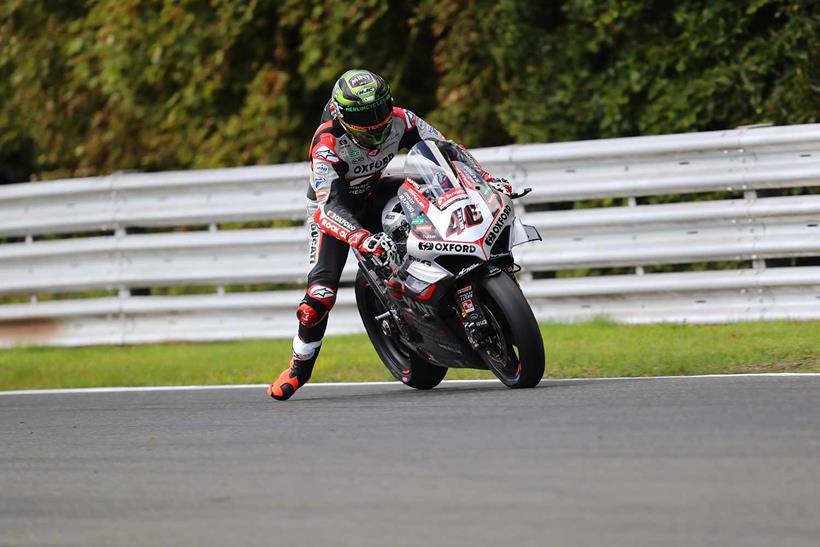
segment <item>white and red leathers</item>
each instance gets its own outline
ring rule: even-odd
[[[371,149],[360,146],[350,138],[338,120],[334,119],[326,107],[322,123],[314,134],[310,148],[311,176],[307,196],[311,270],[309,274],[307,291],[297,310],[299,323],[298,334],[293,341],[293,357],[304,367],[312,367],[317,357],[327,324],[328,314],[335,302],[340,277],[351,245],[358,247],[371,233],[381,232],[381,212],[384,205],[396,192],[403,181],[403,177],[382,177],[382,171],[401,149],[408,149],[423,139],[444,139],[441,133],[408,110],[394,107],[390,134],[378,149]]]

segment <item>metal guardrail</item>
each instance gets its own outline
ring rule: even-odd
[[[517,256],[524,269],[521,283],[540,319],[581,321],[602,314],[627,322],[676,321],[712,322],[765,319],[820,319],[820,267],[766,268],[766,259],[820,257],[820,195],[758,197],[757,190],[797,187],[820,187],[820,124],[568,143],[521,145],[476,150],[475,154],[489,171],[511,178],[517,187],[534,187],[518,209],[523,218],[540,229],[545,241],[519,249]],[[302,291],[224,293],[224,286],[303,282],[307,272],[305,227],[220,229],[224,223],[304,220],[304,190],[308,173],[306,163],[274,166],[129,175],[0,186],[0,237],[14,238],[0,246],[0,296],[64,294],[92,290],[116,290],[120,296],[45,301],[0,305],[0,345],[31,343],[64,345],[293,336],[294,310]],[[328,332],[349,332],[362,329],[351,297],[343,289]],[[729,191],[742,197],[639,206],[636,197]],[[644,267],[713,262],[739,262],[735,270],[643,274]],[[215,294],[191,296],[129,296],[130,288],[212,286]],[[549,210],[550,203],[620,197],[625,206]],[[560,278],[562,271],[613,267],[634,269],[635,274]],[[134,228],[201,229],[197,231],[129,233]],[[356,267],[349,261],[344,280],[352,280]],[[396,158],[389,171],[400,172],[403,158]],[[83,236],[51,240],[58,234]]]
[[[0,190],[0,237],[112,230],[125,227],[155,227],[193,225],[262,220],[303,220],[305,207],[302,197],[309,172],[306,163],[284,165],[160,173],[116,174],[105,177],[73,179],[43,183],[7,185]]]

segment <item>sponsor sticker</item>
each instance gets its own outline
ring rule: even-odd
[[[446,208],[450,204],[458,200],[466,197],[466,192],[462,188],[458,187],[459,188],[453,188],[449,190],[443,194],[436,200],[436,204],[441,208]]]
[[[338,225],[328,218],[321,218],[320,225],[332,234],[336,235],[341,239],[348,239],[349,231]]]
[[[485,245],[492,245],[495,241],[498,235],[500,234],[504,227],[505,223],[512,213],[512,209],[509,204],[504,208],[495,222],[490,229],[488,234],[485,238]]]
[[[477,262],[460,270],[457,275],[459,277],[466,274],[480,266],[482,264]]]
[[[322,176],[314,176],[314,187],[317,188],[321,186],[327,181],[326,177]]]
[[[338,214],[331,210],[326,211],[327,216],[337,223],[351,231],[355,231],[355,226],[346,219]]]
[[[314,164],[314,168],[313,170],[316,175],[324,175],[329,173],[332,167],[328,164],[323,162],[318,162]]]
[[[382,170],[395,156],[392,152],[385,157],[379,160],[374,161],[369,163],[360,165],[356,165],[353,170],[353,174],[367,174]]]
[[[458,243],[442,242],[429,242],[426,241],[417,243],[420,250],[433,251],[437,251],[454,253],[471,254],[476,252],[476,245]]]
[[[356,95],[361,96],[359,97],[366,95],[371,94],[375,91],[375,87],[367,87],[356,92]]]
[[[373,82],[373,78],[368,74],[363,73],[357,74],[352,77],[349,81],[349,85],[354,88],[363,85]]]
[[[473,289],[471,285],[468,285],[457,290],[457,293],[461,307],[462,316],[464,317],[471,313],[475,312],[475,308],[472,301],[473,297]]]
[[[418,207],[408,194],[407,192],[401,192],[399,195],[399,200],[403,208],[408,215],[409,216],[413,215],[417,213],[419,209]]]
[[[414,227],[414,232],[416,236],[420,239],[425,240],[436,240],[441,239],[439,235],[432,225],[423,225],[422,226]]]
[[[380,100],[375,101],[375,98],[371,97],[369,101],[366,100],[366,98],[362,98],[367,102],[371,102],[373,103],[370,105],[365,105],[359,106],[355,105],[349,106],[344,107],[344,111],[351,112],[355,112],[372,109],[376,105],[388,102],[389,98],[389,95],[384,95]]]
[[[427,204],[424,200],[423,196],[414,190],[406,189],[408,190],[401,191],[400,196],[408,196],[408,199],[411,199],[415,203],[414,208],[416,209],[427,210]]]

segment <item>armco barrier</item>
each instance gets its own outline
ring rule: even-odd
[[[544,241],[518,248],[516,256],[523,269],[521,283],[540,319],[575,322],[603,314],[624,322],[686,321],[701,322],[820,318],[820,158],[820,124],[742,129],[729,131],[551,144],[519,145],[475,150],[475,154],[490,172],[510,178],[518,189],[529,185],[535,190],[519,203],[519,215],[539,229]],[[31,301],[0,305],[0,345],[30,344],[69,345],[187,340],[194,341],[292,336],[295,326],[294,309],[302,294],[300,290],[225,292],[224,287],[267,283],[302,284],[307,272],[305,227],[225,229],[225,223],[304,220],[307,164],[296,164],[196,171],[137,174],[0,186],[0,282],[0,297]],[[361,331],[350,289],[342,290],[328,329],[332,333]],[[132,296],[131,288],[209,286],[212,294],[176,296]],[[622,206],[560,209],[555,203],[621,197]],[[680,203],[645,205],[641,197],[696,193],[697,200]],[[618,275],[562,276],[561,271],[619,267]],[[646,269],[699,263],[706,271],[644,273]],[[772,189],[808,188],[816,193],[772,195]],[[734,199],[706,199],[702,192],[733,191]],[[83,298],[81,292],[114,290],[115,296]],[[350,260],[343,278],[352,281],[356,267]],[[388,170],[400,173],[403,158],[397,158]],[[737,263],[736,269],[715,269],[715,263]],[[45,300],[46,295],[74,295],[73,299]],[[160,233],[141,233],[140,228],[162,228]]]

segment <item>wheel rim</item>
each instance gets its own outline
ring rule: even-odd
[[[410,353],[404,348],[402,344],[385,335],[376,317],[387,311],[377,297],[369,283],[365,285],[366,289],[366,304],[367,312],[373,319],[373,323],[376,330],[375,334],[379,339],[384,348],[389,352],[391,359],[388,365],[394,375],[401,380],[406,382],[405,378],[409,379],[412,371],[410,360]],[[391,316],[389,320],[392,328],[396,329],[395,322]],[[401,366],[397,366],[400,362]]]
[[[520,377],[521,367],[518,350],[513,336],[508,335],[510,329],[505,327],[497,320],[496,315],[488,305],[481,306],[490,325],[496,333],[497,342],[490,347],[482,348],[481,357],[494,373],[506,383],[516,383]]]

